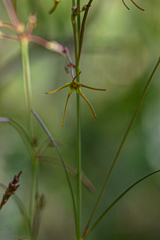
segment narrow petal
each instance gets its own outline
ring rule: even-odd
[[[78,72],[72,80],[73,83],[77,77],[81,74],[81,70],[80,72]]]
[[[144,11],[144,9],[140,7],[132,0],[130,0],[136,7],[142,11]]]
[[[46,94],[50,94],[55,93],[61,90],[62,89],[70,86],[70,83],[68,83],[59,88],[55,90],[50,92],[46,92]]]
[[[96,114],[92,106],[88,100],[85,96],[80,89],[77,91],[78,95],[79,93],[81,97],[86,101],[90,108],[92,112],[95,119],[96,121]]]
[[[66,102],[64,112],[62,124],[62,128],[64,126],[65,116],[68,103],[69,99],[71,95],[72,91],[69,91]]]
[[[125,4],[124,0],[122,0],[123,3],[125,7],[129,10],[131,9]]]
[[[102,91],[106,91],[106,89],[92,88],[94,87],[87,86],[81,83],[78,83],[78,85],[92,90]]]
[[[54,6],[52,8],[49,12],[49,14],[53,13],[55,10],[57,6],[60,1],[61,0],[55,0]]]

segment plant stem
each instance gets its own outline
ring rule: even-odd
[[[77,185],[78,207],[77,214],[78,219],[77,224],[78,222],[77,236],[77,240],[80,240],[81,238],[81,230],[82,206],[82,186],[81,177],[82,169],[81,148],[81,122],[80,103],[80,96],[81,95],[77,94],[77,164],[78,176],[77,174],[78,180]],[[76,43],[79,49],[80,43],[80,26],[81,24],[80,13],[77,16],[77,43]],[[76,57],[76,73],[77,75],[79,71],[79,61],[77,55]],[[77,7],[80,12],[80,1],[80,0],[77,0]],[[77,82],[80,82],[80,77],[78,74],[77,80]]]
[[[24,88],[26,101],[27,117],[27,122],[30,140],[32,145],[32,183],[30,203],[30,207],[29,212],[30,221],[32,224],[33,216],[33,205],[35,197],[35,195],[38,190],[38,160],[36,156],[36,153],[35,148],[33,143],[34,133],[32,115],[31,111],[32,107],[31,87],[30,70],[29,59],[28,48],[29,42],[27,38],[25,37],[24,36],[21,40],[21,44],[22,60],[23,70]]]
[[[12,24],[16,26],[16,27],[20,26],[20,23],[17,16],[13,6],[12,5],[10,1],[11,0],[2,0],[4,5],[5,5],[5,7],[11,20]]]
[[[77,160],[78,166],[77,164],[78,174],[78,205],[78,224],[77,239],[80,240],[81,238],[81,216],[82,200],[82,191],[81,174],[82,171],[81,166],[81,129],[80,112],[80,96],[81,95],[77,94]],[[79,83],[79,77],[78,75],[77,80]]]
[[[15,0],[10,1],[12,2],[13,7],[16,13],[17,11],[17,1]]]
[[[75,201],[72,187],[69,176],[67,170],[66,166],[63,159],[57,146],[55,141],[54,140],[52,136],[40,118],[33,109],[32,112],[38,121],[41,125],[51,141],[55,148],[59,156],[64,169],[67,180],[69,187],[72,199],[73,205],[74,215],[75,219],[76,231],[77,234],[77,215]]]
[[[125,133],[118,149],[116,154],[109,171],[98,198],[96,203],[91,214],[84,231],[83,236],[84,236],[88,229],[94,214],[100,201],[105,190],[108,182],[113,170],[119,156],[124,144],[127,137],[129,133],[135,119],[138,113],[143,100],[146,93],[153,77],[160,63],[160,58],[159,58],[154,68],[146,85],[143,92],[139,102],[131,120],[127,129]]]
[[[78,39],[78,43],[80,40],[80,34],[81,22],[80,13],[79,13],[77,17],[77,27]],[[80,12],[80,7],[81,7],[80,4],[80,0],[77,0],[77,7]]]
[[[73,15],[71,18],[73,30],[74,39],[75,49],[75,55],[76,63],[78,59],[78,55],[77,42],[77,34],[75,21],[75,17]]]
[[[32,108],[31,88],[30,70],[29,62],[28,49],[28,40],[26,39],[22,39],[21,43],[22,57],[23,73],[24,85],[25,97],[26,101],[27,117],[27,121],[29,132],[30,139],[32,139],[34,135],[33,126],[31,110]]]
[[[87,9],[85,11],[82,22],[80,32],[79,48],[78,59],[78,61],[80,61],[81,53],[82,50],[83,40],[84,33],[86,21],[89,9],[93,0],[89,0],[89,1],[87,5]]]

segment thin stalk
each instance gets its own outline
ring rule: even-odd
[[[13,0],[11,1],[14,9],[17,14],[17,0]]]
[[[10,124],[14,129],[15,127],[15,129],[20,135],[24,143],[25,144],[30,155],[31,156],[32,156],[31,151],[31,144],[28,134],[26,132],[18,123],[11,119],[6,117],[0,117],[0,123],[6,123]]]
[[[81,26],[80,35],[79,46],[78,61],[80,61],[81,54],[83,42],[83,39],[85,27],[86,21],[88,14],[89,9],[93,0],[89,0],[88,5],[87,3],[87,7],[84,14]]]
[[[14,41],[17,41],[15,42],[19,41],[19,38],[17,36],[5,34],[0,31],[0,39],[6,39]]]
[[[71,19],[73,30],[74,39],[75,51],[75,58],[76,60],[78,56],[77,43],[76,29],[75,18],[73,14],[73,13],[72,11],[71,17]],[[76,4],[75,0],[72,0],[72,9],[73,12],[73,9],[76,5]]]
[[[29,62],[28,49],[28,45],[29,43],[27,39],[24,39],[24,42],[22,39],[21,43],[22,59],[23,70],[24,88],[26,102],[27,116],[27,121],[29,132],[30,139],[32,139],[34,135],[33,124],[31,111],[32,107],[32,99],[31,95],[32,95],[31,91],[31,87],[30,70]]]
[[[80,39],[80,32],[81,24],[81,20],[80,13],[77,15],[77,27],[78,39],[78,43]],[[80,0],[77,0],[77,7],[80,12],[80,7],[81,7],[80,2]]]
[[[77,215],[75,201],[72,187],[69,176],[67,170],[66,166],[59,150],[55,141],[50,133],[40,118],[36,113],[34,110],[31,110],[33,114],[40,124],[48,136],[55,148],[59,156],[64,169],[68,184],[69,185],[69,189],[70,191],[73,204],[74,215],[76,228],[76,234],[77,232]]]
[[[9,0],[2,0],[4,5],[5,5],[5,7],[10,18],[12,23],[17,27],[21,24],[20,23],[17,16],[15,11],[14,8]]]
[[[80,96],[81,95],[77,94],[77,172],[77,179],[78,177],[77,184],[77,190],[78,204],[77,208],[78,208],[77,212],[78,218],[78,222],[77,220],[78,225],[77,234],[77,240],[79,240],[81,239],[81,235],[82,211],[82,184],[81,180],[82,168],[81,147],[81,122],[80,103]],[[77,44],[79,50],[80,44],[80,34],[81,22],[80,13],[77,16],[77,20],[76,24],[77,28]],[[79,71],[79,63],[78,56],[76,56],[76,73],[77,75]],[[77,7],[80,12],[80,1],[80,0],[77,0]],[[77,82],[80,82],[80,77],[78,74],[77,80]]]
[[[80,240],[81,238],[81,218],[82,200],[82,184],[81,180],[82,168],[81,163],[82,165],[81,154],[81,123],[80,118],[81,120],[80,113],[80,96],[81,95],[77,94],[77,164],[78,176],[77,174],[78,179],[77,183],[77,187],[78,193],[77,191],[78,197],[78,224],[77,239]],[[78,83],[80,80],[78,75],[77,80]],[[79,72],[78,69],[77,72]]]
[[[75,18],[72,14],[71,19],[73,30],[74,39],[75,51],[75,57],[77,63],[78,57],[78,53],[77,38],[77,33],[75,21]]]
[[[23,67],[23,71],[24,87],[26,101],[27,117],[27,122],[30,140],[32,145],[32,182],[30,203],[30,207],[29,212],[30,221],[32,224],[33,216],[33,206],[34,200],[35,195],[38,190],[38,161],[33,143],[34,133],[32,115],[31,113],[32,105],[31,86],[30,71],[29,59],[28,48],[29,43],[27,39],[24,37],[21,41],[22,62]]]
[[[75,6],[75,0],[72,0],[72,7]]]
[[[87,230],[88,229],[94,214],[96,210],[104,192],[106,188],[107,184],[109,180],[115,165],[122,149],[126,139],[129,133],[135,119],[138,113],[143,100],[146,93],[156,71],[160,63],[160,58],[159,58],[153,70],[145,87],[139,102],[131,120],[127,129],[121,142],[116,154],[109,171],[105,181],[96,203],[91,214],[84,231],[83,236],[86,234]]]
[[[151,173],[140,179],[133,184],[128,188],[114,201],[113,202],[103,213],[92,226],[90,229],[89,228],[85,235],[82,239],[85,239],[98,224],[104,217],[113,207],[114,205],[115,207],[116,203],[118,203],[121,198],[122,200],[122,197],[126,195],[129,191],[141,182],[151,176],[155,174],[160,172],[160,170],[156,170],[158,171],[155,171]]]
[[[17,131],[20,135],[23,141],[26,146],[30,156],[32,159],[32,152],[31,147],[32,145],[28,135],[26,132],[18,123],[11,119],[9,119],[9,124],[17,130]]]

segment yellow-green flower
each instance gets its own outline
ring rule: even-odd
[[[62,89],[68,87],[69,87],[69,90],[65,106],[63,118],[62,125],[63,128],[64,124],[65,116],[68,102],[70,97],[72,93],[73,92],[75,91],[86,101],[90,108],[92,112],[95,119],[96,119],[96,115],[94,110],[92,106],[88,100],[82,92],[82,89],[81,91],[80,87],[84,87],[89,89],[101,91],[106,91],[106,89],[101,89],[90,87],[76,81],[76,78],[81,74],[81,70],[72,80],[71,82],[66,84],[59,88],[53,91],[45,93],[47,94],[51,94],[57,92]]]

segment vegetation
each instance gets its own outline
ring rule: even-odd
[[[116,3],[77,0],[66,2],[58,0],[44,2],[40,1],[26,0],[20,2],[16,0],[1,0],[0,5],[0,34],[1,42],[0,49],[1,55],[0,104],[0,144],[1,148],[0,159],[1,168],[0,173],[0,182],[2,197],[0,205],[0,239],[27,239],[31,240],[42,239],[74,239],[78,240],[91,239],[135,239],[157,239],[159,235],[159,227],[158,223],[160,207],[159,202],[159,120],[158,109],[159,91],[158,74],[160,61],[159,52],[158,12],[156,17],[152,18],[150,9],[156,14],[159,3],[148,1],[145,10],[132,0],[128,4],[123,0]],[[66,100],[64,94],[66,88],[70,88]],[[121,205],[117,204],[121,199]]]

